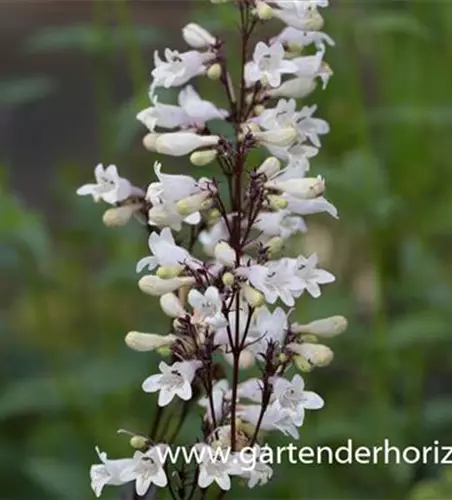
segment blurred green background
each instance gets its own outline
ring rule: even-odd
[[[93,498],[89,485],[89,465],[97,461],[93,446],[98,445],[113,458],[131,454],[126,438],[115,435],[118,427],[146,433],[154,407],[154,398],[141,392],[140,382],[155,369],[156,358],[128,351],[122,339],[128,330],[167,332],[167,323],[158,310],[156,301],[138,291],[134,263],[147,253],[146,235],[138,223],[116,230],[104,228],[101,218],[104,208],[75,195],[75,188],[91,179],[95,163],[117,163],[121,173],[141,186],[152,180],[154,156],[143,150],[140,140],[143,132],[134,115],[146,104],[154,48],[184,48],[179,29],[190,20],[227,32],[231,24],[230,10],[199,1],[55,1],[0,3],[1,76],[0,81],[0,243],[1,296],[0,331],[0,498],[15,500],[83,500]],[[318,115],[329,120],[332,129],[319,156],[312,163],[312,171],[327,176],[328,197],[339,208],[339,222],[320,216],[307,217],[309,233],[290,242],[291,252],[317,250],[325,267],[337,274],[337,283],[326,288],[320,300],[303,299],[293,318],[299,321],[344,313],[351,323],[347,332],[332,343],[337,357],[330,367],[307,374],[308,385],[327,400],[325,410],[307,415],[299,444],[340,446],[352,437],[356,445],[377,445],[387,438],[396,446],[428,446],[436,439],[446,445],[452,442],[452,167],[452,2],[443,1],[368,1],[334,0],[326,15],[326,30],[338,43],[326,56],[335,73],[326,91],[318,90],[305,101],[319,104]],[[286,465],[276,467],[273,481],[265,488],[235,491],[232,498],[449,500],[452,496],[452,476],[448,468],[434,465]],[[199,428],[200,413],[189,420],[180,437],[187,441]],[[191,168],[188,161],[164,162],[165,168],[183,172]],[[215,84],[200,81],[199,89],[213,99]],[[105,488],[103,499],[121,498],[116,488]],[[272,33],[283,26],[275,22]]]

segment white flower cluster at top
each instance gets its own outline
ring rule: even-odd
[[[77,192],[113,206],[105,212],[104,221],[108,226],[122,226],[135,215],[147,221],[150,255],[138,261],[139,287],[145,293],[159,298],[162,311],[173,320],[170,333],[164,335],[131,331],[126,335],[127,346],[138,351],[157,351],[168,359],[159,363],[159,373],[150,375],[142,384],[143,392],[158,393],[158,412],[152,432],[148,436],[133,435],[131,443],[136,449],[133,458],[111,460],[98,451],[102,463],[91,467],[92,488],[98,497],[105,485],[118,485],[135,481],[137,495],[145,495],[152,484],[174,491],[170,481],[177,481],[179,490],[192,498],[196,488],[206,488],[215,482],[225,491],[231,487],[230,475],[248,478],[248,487],[266,483],[273,473],[270,465],[257,462],[253,471],[241,469],[237,452],[247,447],[258,450],[263,431],[279,431],[296,439],[306,411],[323,407],[322,397],[305,389],[301,375],[287,375],[293,367],[304,372],[330,363],[334,352],[318,340],[342,333],[348,324],[342,315],[320,319],[307,324],[291,323],[289,317],[296,300],[305,292],[316,298],[321,295],[321,285],[333,282],[335,276],[319,267],[316,254],[294,258],[281,256],[285,240],[295,233],[307,231],[303,216],[323,212],[338,216],[335,207],[324,198],[325,179],[310,175],[310,162],[321,146],[320,136],[329,132],[328,122],[315,117],[316,105],[297,108],[296,99],[308,96],[320,81],[325,88],[332,73],[323,59],[327,45],[334,45],[330,37],[321,31],[324,22],[318,8],[328,6],[328,0],[230,0],[240,19],[241,79],[234,83],[229,73],[224,41],[193,22],[184,27],[181,34],[191,49],[183,53],[167,48],[162,56],[155,52],[150,91],[151,106],[136,115],[148,130],[143,145],[150,151],[171,156],[188,156],[195,169],[216,161],[224,176],[220,182],[210,178],[168,174],[159,162],[154,163],[155,178],[144,191],[119,175],[115,165],[95,167],[96,183],[82,186]],[[181,405],[180,429],[189,410],[202,407],[206,412],[195,445],[232,450],[228,462],[203,461],[190,472],[169,472],[156,450],[173,443],[161,428],[161,415],[169,405]],[[225,93],[225,110],[200,97],[190,83],[196,77],[210,78]],[[259,25],[272,19],[285,25],[277,36],[252,47],[250,39]],[[178,105],[159,103],[158,89],[180,87]],[[230,124],[232,140],[211,132],[209,121],[222,120]],[[248,156],[251,150],[263,146],[271,155],[259,165],[253,165]],[[245,371],[255,364],[257,376],[241,382]],[[203,260],[192,255],[197,243],[206,256]],[[189,226],[190,240],[184,243],[184,226]],[[231,369],[222,369],[222,358]]]

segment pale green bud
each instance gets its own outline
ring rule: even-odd
[[[131,438],[129,442],[129,443],[132,448],[140,450],[148,446],[149,441],[145,437],[137,435],[136,435],[132,437]]]
[[[212,80],[218,80],[221,78],[222,74],[222,68],[220,64],[218,63],[214,63],[208,68],[207,73],[206,72],[208,78]]]
[[[223,284],[228,287],[232,286],[234,282],[234,275],[231,273],[227,272],[223,274],[222,279]]]
[[[250,307],[255,308],[262,306],[265,302],[263,294],[258,291],[254,288],[249,285],[244,285],[242,288],[244,298]]]
[[[267,198],[269,205],[271,209],[276,211],[286,209],[288,205],[288,201],[282,197],[277,195],[268,195]]]
[[[172,334],[166,335],[160,335],[156,334],[139,332],[135,331],[132,331],[127,334],[125,338],[125,342],[127,346],[134,350],[142,352],[152,351],[158,349],[162,347],[168,347],[172,345],[177,338]]]
[[[217,157],[218,153],[216,150],[212,149],[212,150],[197,151],[193,152],[190,156],[190,160],[193,165],[198,166],[203,166],[208,164],[214,160]]]
[[[295,323],[291,325],[291,329],[295,334],[304,333],[312,334],[320,337],[329,338],[336,336],[344,332],[348,326],[347,319],[344,317],[339,315],[313,321],[307,324],[301,324]]]
[[[266,243],[267,253],[268,253],[270,257],[272,257],[278,254],[282,249],[284,244],[284,240],[280,237],[273,237]]]
[[[159,277],[163,279],[167,279],[176,277],[182,272],[183,268],[183,267],[179,265],[174,265],[176,266],[162,266],[157,269],[156,274]]]
[[[273,10],[266,2],[259,0],[257,0],[256,4],[256,8],[254,9],[254,13],[260,20],[265,21],[272,19],[273,15]]]
[[[205,210],[211,207],[213,203],[213,200],[209,198],[210,192],[204,191],[185,198],[176,203],[176,207],[179,214],[183,216],[187,216],[193,213],[201,210]]]
[[[302,357],[306,360],[312,365],[317,367],[321,367],[326,366],[333,360],[334,354],[332,350],[328,346],[320,344],[306,343],[299,344],[295,343],[292,343],[287,346],[288,350]]]
[[[178,277],[167,279],[163,279],[153,275],[146,275],[139,280],[138,285],[143,292],[153,296],[160,296],[166,293],[173,292],[182,287],[187,286],[193,286],[197,281],[192,277]]]
[[[140,205],[134,205],[127,205],[116,207],[111,208],[107,210],[103,215],[103,220],[104,224],[108,227],[117,227],[124,226],[131,218],[134,213],[140,209]]]

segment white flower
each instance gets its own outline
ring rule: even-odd
[[[295,73],[298,67],[290,61],[284,60],[284,49],[282,44],[277,42],[268,47],[264,42],[257,42],[253,56],[253,61],[249,62],[245,65],[245,79],[248,85],[261,81],[264,86],[277,87],[281,84],[281,74]]]
[[[228,238],[229,234],[225,221],[222,218],[208,229],[200,233],[199,238],[199,242],[203,245],[203,249],[206,254],[210,256],[214,256],[214,250],[216,246],[219,242]]]
[[[108,460],[106,452],[100,452],[99,448],[95,447],[96,451],[102,464],[92,465],[90,470],[91,486],[95,494],[99,498],[105,485],[111,485],[118,486],[126,483],[129,480],[124,480],[120,478],[121,473],[132,461],[132,459],[126,459]]]
[[[113,205],[130,197],[133,193],[133,187],[129,181],[119,176],[116,165],[110,165],[105,169],[102,164],[98,164],[95,168],[94,172],[95,174],[96,184],[86,184],[77,189],[77,194],[82,196],[87,195],[91,195],[96,202],[100,200]]]
[[[217,287],[209,286],[204,294],[194,289],[190,290],[188,297],[189,304],[193,307],[194,311],[192,318],[192,322],[195,324],[201,324],[205,323],[216,329],[224,327],[229,323],[222,312],[222,300]]]
[[[178,99],[179,106],[163,104],[158,102],[153,106],[140,111],[137,115],[137,119],[143,123],[152,133],[156,126],[164,128],[173,129],[178,127],[185,128],[195,127],[196,128],[203,128],[206,122],[213,119],[223,119],[228,115],[227,111],[218,109],[215,105],[208,101],[201,99],[199,95],[192,86],[188,86],[180,91]]]
[[[161,448],[167,445],[158,445],[152,447],[144,453],[140,451],[135,451],[131,464],[123,470],[120,477],[126,482],[135,481],[135,488],[138,495],[143,496],[146,494],[152,483],[159,487],[165,487],[168,482],[167,477],[163,468],[163,464],[161,458],[162,452]]]
[[[275,399],[275,405],[283,410],[289,410],[293,412],[294,418],[294,423],[298,428],[302,425],[304,420],[305,410],[312,410],[321,409],[324,405],[323,399],[317,394],[313,392],[304,390],[304,380],[299,374],[295,374],[290,383],[287,379],[279,377],[274,377],[272,381],[273,387],[273,396]]]
[[[145,257],[138,262],[136,268],[137,274],[147,267],[150,272],[159,266],[172,268],[176,268],[182,271],[184,265],[195,266],[201,263],[193,258],[186,249],[176,245],[170,229],[165,227],[160,233],[152,232],[149,237],[148,244],[153,256]]]
[[[325,2],[304,0],[273,0],[281,9],[273,9],[273,16],[278,18],[288,25],[300,30],[313,31],[319,31],[323,26],[324,22],[322,16],[317,12],[316,5],[325,6]]]
[[[296,334],[312,334],[321,337],[329,338],[334,337],[342,333],[346,330],[348,324],[345,317],[337,315],[312,321],[307,324],[303,324],[295,323],[291,324],[291,331]]]
[[[160,297],[160,305],[164,313],[168,316],[172,318],[181,318],[185,317],[188,313],[184,309],[181,300],[173,293],[166,293]]]
[[[322,344],[304,342],[302,343],[291,343],[286,346],[289,351],[295,353],[308,363],[312,367],[324,367],[331,363],[334,357],[333,351],[327,346]],[[295,364],[296,362],[296,358],[294,358]]]
[[[253,226],[268,236],[279,236],[284,239],[286,239],[296,232],[305,232],[307,228],[305,223],[301,217],[292,216],[290,210],[280,210],[276,212],[261,212],[257,218]]]
[[[159,296],[173,292],[184,286],[193,286],[196,282],[195,278],[188,276],[177,277],[164,279],[153,275],[145,275],[139,280],[138,285],[143,292],[153,296]]]
[[[327,34],[320,31],[304,31],[289,26],[284,28],[279,35],[271,39],[271,43],[278,41],[283,44],[293,45],[297,45],[302,48],[314,43],[318,49],[325,50],[325,45],[334,46],[335,44],[334,40]]]
[[[307,290],[310,295],[315,298],[319,297],[321,293],[319,285],[334,282],[336,278],[332,274],[322,269],[317,269],[318,258],[315,253],[307,258],[300,256],[296,261],[296,265],[294,271],[299,279],[301,280],[302,286],[302,290]]]
[[[336,218],[338,217],[336,207],[329,202],[323,197],[320,196],[315,198],[309,199],[302,199],[296,198],[285,193],[282,197],[287,200],[288,204],[287,209],[291,212],[301,215],[307,215],[325,212]]]
[[[220,421],[223,416],[224,403],[231,399],[231,391],[229,387],[228,379],[223,379],[218,381],[213,385],[212,390],[213,411],[214,411],[216,422]],[[212,411],[209,397],[205,396],[198,401],[199,405],[207,410],[207,418],[211,421],[213,421],[212,415]]]
[[[216,449],[204,443],[199,443],[194,446],[198,450],[200,459],[199,466],[198,485],[202,488],[206,488],[215,482],[223,490],[229,490],[231,487],[231,480],[229,476],[233,474],[234,466],[230,457],[222,456],[221,449]]]
[[[260,456],[261,454],[261,448],[259,445],[255,445],[252,449],[247,449],[238,454],[238,458],[240,470],[239,477],[247,478],[248,482],[247,484],[250,489],[258,485],[265,485],[273,475],[273,470],[269,465],[263,462]]]
[[[189,176],[183,175],[163,174],[161,171],[162,165],[158,162],[154,162],[154,170],[159,182],[154,182],[149,185],[146,194],[146,198],[153,206],[148,215],[150,224],[160,227],[164,226],[168,226],[177,231],[181,230],[182,222],[194,225],[198,224],[202,220],[198,211],[186,217],[182,216],[177,209],[177,202],[183,199],[203,191],[211,182],[207,179],[203,178],[198,181]]]
[[[182,156],[188,154],[201,147],[208,146],[206,147],[215,146],[219,141],[219,136],[212,135],[202,136],[192,132],[175,132],[169,133],[160,134],[155,143],[155,149],[158,153],[174,156]]]
[[[265,307],[261,307],[253,316],[246,340],[247,348],[255,353],[265,353],[267,346],[269,342],[277,342],[281,344],[285,336],[288,327],[287,316],[283,309],[279,307],[272,312],[271,312]]]
[[[260,429],[269,431],[274,430],[279,430],[285,435],[289,435],[295,439],[298,439],[299,435],[298,430],[293,420],[293,412],[276,406],[275,404],[270,404],[266,410],[262,419]],[[241,419],[250,423],[255,426],[258,424],[261,411],[261,405],[246,405],[248,406],[239,407],[237,414]]]
[[[294,306],[294,298],[299,296],[303,286],[300,278],[295,275],[293,271],[294,266],[290,259],[282,259],[278,260],[270,261],[265,265],[256,264],[249,267],[242,267],[239,272],[243,275],[247,277],[253,286],[264,294],[266,301],[273,305],[279,297],[287,306]]]
[[[154,99],[154,89],[157,87],[163,87],[167,88],[184,85],[192,78],[201,74],[205,73],[206,69],[205,63],[210,59],[209,55],[195,50],[181,53],[167,48],[164,52],[165,61],[159,57],[158,51],[154,51],[154,63],[155,67],[152,73],[153,80],[150,91],[150,95],[152,102]]]
[[[125,339],[125,343],[132,349],[143,352],[151,351],[163,347],[167,347],[172,345],[176,341],[177,337],[171,334],[163,335],[133,331],[131,331],[126,335]]]
[[[215,44],[215,37],[209,33],[206,29],[199,25],[195,23],[189,23],[184,27],[182,31],[183,37],[187,44],[196,49],[206,49],[210,46]]]
[[[220,241],[215,247],[214,252],[216,260],[223,266],[232,267],[235,265],[236,259],[236,254],[232,247],[228,243],[224,241]]]
[[[159,391],[158,405],[162,407],[168,405],[173,399],[175,395],[186,401],[191,399],[192,395],[191,383],[194,378],[196,370],[203,364],[200,361],[195,360],[189,361],[176,362],[169,367],[164,361],[160,362],[159,367],[161,374],[152,375],[145,380],[142,385],[143,390],[150,393]]]

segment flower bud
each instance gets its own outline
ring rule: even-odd
[[[312,8],[311,10],[310,8],[309,14],[307,17],[305,25],[307,31],[319,31],[323,28],[324,24],[324,20],[323,18],[316,8]]]
[[[304,76],[299,77],[290,79],[282,83],[280,87],[267,90],[266,93],[269,97],[274,98],[278,98],[282,97],[298,99],[299,98],[303,98],[310,94],[314,90],[316,86],[315,78]]]
[[[213,202],[208,191],[202,191],[202,192],[192,195],[181,200],[176,204],[176,208],[179,214],[185,217],[195,212],[202,210],[206,210],[212,206]]]
[[[261,20],[264,21],[270,20],[273,16],[273,9],[265,2],[261,0],[257,0],[256,4],[256,8],[254,10],[255,15]]]
[[[215,146],[219,140],[219,136],[212,135],[210,136],[201,136],[192,132],[175,132],[169,133],[160,134],[155,143],[155,150],[160,153],[175,156],[182,156],[190,153],[194,150],[206,146]]]
[[[196,151],[192,153],[190,157],[190,161],[193,165],[198,166],[204,166],[208,164],[214,160],[217,156],[218,152],[214,149],[211,150],[197,151]]]
[[[242,288],[244,298],[250,307],[255,308],[262,306],[265,302],[263,294],[258,291],[254,288],[249,285],[244,285]]]
[[[265,110],[265,106],[258,104],[253,108],[253,112],[255,116],[260,116]]]
[[[348,324],[346,318],[339,315],[313,321],[307,324],[301,324],[295,323],[291,325],[292,332],[296,334],[306,333],[315,335],[320,337],[329,338],[336,336],[342,333],[346,330]]]
[[[234,281],[234,276],[232,273],[228,272],[227,272],[222,275],[222,281],[225,286],[229,287],[233,285]]]
[[[177,277],[169,279],[162,279],[157,276],[151,275],[146,275],[141,278],[138,283],[139,288],[145,293],[154,296],[160,296],[166,293],[173,292],[183,286],[191,286],[195,284],[196,280],[192,277]]]
[[[235,266],[236,258],[236,254],[232,247],[225,241],[221,241],[215,246],[214,253],[215,257],[218,262],[224,266],[231,267]]]
[[[205,29],[199,25],[195,23],[189,23],[183,28],[182,33],[184,39],[187,44],[196,49],[205,49],[214,44],[216,39]]]
[[[297,354],[309,362],[312,366],[316,367],[320,367],[327,366],[333,360],[334,354],[332,350],[328,346],[320,344],[306,343],[300,344],[292,343],[287,346],[288,350]]]
[[[176,266],[162,266],[157,269],[156,274],[159,278],[166,279],[173,278],[179,276],[183,270],[183,266],[179,265],[174,265]]]
[[[212,209],[206,214],[205,218],[206,222],[210,223],[211,222],[215,222],[221,215],[220,211],[217,209]]]
[[[131,331],[126,335],[125,339],[125,343],[132,349],[137,351],[144,352],[151,351],[165,346],[167,347],[172,345],[177,337],[171,334],[167,335],[161,335],[148,333],[144,333],[135,331]]]
[[[265,175],[269,179],[280,171],[281,167],[281,162],[275,157],[271,156],[266,159],[257,169],[257,174]]]
[[[266,243],[267,252],[270,257],[272,257],[278,254],[282,249],[284,244],[284,240],[280,237],[277,236],[272,238]]]
[[[159,227],[162,226],[168,225],[169,221],[173,216],[168,211],[163,204],[158,204],[160,205],[155,205],[148,211],[148,215],[149,223]]]
[[[312,371],[313,367],[306,359],[301,356],[297,355],[296,355],[292,357],[295,367],[302,372],[308,372]]]
[[[172,318],[181,318],[186,317],[187,313],[184,309],[181,302],[177,296],[173,293],[168,293],[160,296],[160,305],[164,313],[168,316]]]
[[[103,220],[104,224],[108,227],[117,227],[124,226],[130,219],[134,213],[140,209],[140,205],[123,205],[125,206],[114,207],[107,210],[103,215]]]
[[[156,351],[159,355],[163,357],[167,357],[171,355],[172,353],[171,348],[167,346],[165,346],[158,348]]]
[[[206,72],[208,78],[215,81],[220,79],[222,75],[222,68],[220,64],[218,63],[214,63],[208,68],[207,73]]]
[[[143,449],[147,447],[149,443],[148,439],[142,436],[136,435],[132,437],[131,438],[129,442],[129,443],[132,448],[139,450]]]
[[[320,196],[325,191],[325,180],[320,176],[313,178],[292,179],[284,181],[269,181],[264,185],[269,189],[273,189],[284,192],[300,199],[311,199]]]
[[[143,139],[143,144],[145,148],[149,151],[154,152],[156,151],[156,142],[158,138],[159,138],[161,134],[157,133],[148,133]]]
[[[268,195],[267,198],[270,208],[275,211],[282,210],[286,209],[288,205],[288,201],[282,197],[277,195]]]
[[[255,140],[265,145],[285,147],[291,145],[297,136],[297,130],[293,127],[285,127],[287,128],[278,129],[267,131],[261,131],[253,133]]]

